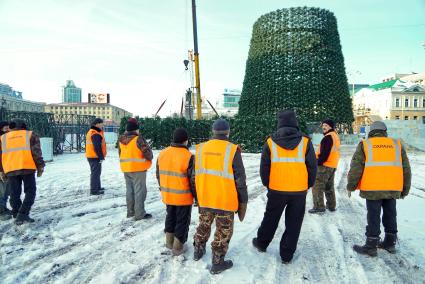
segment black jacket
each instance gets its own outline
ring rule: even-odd
[[[244,204],[248,203],[248,194],[246,182],[246,177],[245,170],[242,159],[241,151],[239,146],[232,161],[232,167],[234,176],[235,184],[237,190],[238,200],[239,204]],[[195,167],[193,167],[193,173],[191,177],[192,188],[194,188],[196,194],[195,177]],[[229,139],[224,135],[214,135],[212,139],[225,140]],[[199,208],[207,211],[212,211],[218,213],[222,213],[225,211],[220,210],[205,208]]]
[[[187,175],[189,178],[190,181],[192,179],[192,175],[194,172],[194,155],[192,155],[189,161],[189,163],[187,171]],[[159,186],[160,185],[160,181],[159,166],[158,161],[157,159],[156,168],[156,177],[158,181]],[[184,148],[188,149],[189,148],[185,145],[176,143],[172,143],[171,146],[171,147],[180,148]],[[195,198],[196,200],[196,193],[194,188],[193,187],[192,182],[190,182],[190,189],[192,194]]]
[[[99,134],[96,134],[92,135],[92,141],[94,148],[94,150],[99,160],[104,160],[105,158],[103,154],[102,147],[102,136]],[[90,128],[99,132],[102,132],[102,130],[94,126],[93,126]]]
[[[282,127],[277,130],[270,138],[279,146],[289,150],[292,150],[296,148],[302,139],[303,135],[297,128],[289,127]],[[307,168],[308,174],[308,186],[309,188],[313,186],[315,181],[317,170],[317,163],[313,146],[311,141],[309,140],[306,152],[305,163]],[[263,147],[261,158],[260,169],[260,174],[263,185],[269,188],[269,181],[271,165],[271,154],[267,141]],[[302,194],[306,194],[303,191]]]
[[[327,134],[331,132],[336,132],[334,131],[336,130],[333,129],[329,130],[322,139],[320,143],[320,153],[318,157],[317,162],[318,166],[322,166],[328,159],[332,149],[333,145],[333,140],[331,135],[326,135]]]

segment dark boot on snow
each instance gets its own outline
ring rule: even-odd
[[[257,238],[253,238],[252,241],[253,246],[260,252],[266,252],[266,249],[259,246]]]
[[[7,220],[12,218],[12,213],[8,208],[1,206],[0,209],[0,220],[3,221]]]
[[[387,250],[388,252],[393,254],[396,253],[396,249],[395,247],[397,239],[397,235],[392,233],[386,233],[384,239],[384,241],[380,242],[379,241],[378,248],[379,248]]]
[[[367,255],[374,257],[377,256],[377,248],[379,240],[379,238],[373,237],[367,237],[365,245],[361,246],[359,245],[355,245],[353,246],[353,250],[360,254]]]
[[[205,246],[200,246],[194,245],[194,257],[193,257],[195,261],[197,261],[201,259],[205,253],[206,251]]]
[[[165,242],[166,248],[171,249],[173,249],[174,241],[174,233],[165,233],[166,242],[165,240]]]
[[[313,214],[320,214],[325,212],[327,210],[323,208],[313,208],[309,210],[308,209],[308,213]]]
[[[18,213],[16,218],[15,223],[17,225],[21,225],[25,223],[33,223],[36,221],[28,216],[30,215],[28,215],[20,213]]]
[[[90,195],[100,195],[104,194],[104,191],[100,190],[91,190],[90,193]]]
[[[210,271],[211,274],[218,274],[224,271],[233,267],[233,262],[230,260],[224,260],[224,256],[221,256],[213,252],[212,261],[212,265]]]

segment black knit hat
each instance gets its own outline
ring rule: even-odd
[[[212,129],[214,134],[228,134],[230,130],[230,126],[228,122],[224,119],[220,119],[222,118],[218,119],[213,123]]]
[[[134,131],[139,129],[139,124],[136,118],[129,118],[127,122],[126,129],[128,131]]]
[[[27,126],[25,120],[17,118],[11,121],[9,125],[10,129],[14,129],[19,130],[19,129],[26,130],[27,128]]]
[[[9,126],[9,122],[7,121],[0,121],[0,131],[3,127],[8,126]]]
[[[186,130],[187,129],[182,128],[178,128],[174,130],[173,137],[173,141],[174,143],[178,143],[180,144],[188,140],[188,134]]]
[[[103,119],[99,118],[96,118],[92,121],[91,125],[94,126],[98,124],[103,123]]]
[[[333,120],[329,119],[326,119],[322,121],[322,124],[324,124],[324,123],[328,125],[333,129],[335,128],[335,124]]]
[[[290,127],[299,128],[298,121],[295,113],[293,110],[287,109],[289,110],[283,110],[278,112],[277,116],[278,124],[278,129],[284,127]]]

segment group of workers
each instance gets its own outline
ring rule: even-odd
[[[183,127],[175,129],[171,145],[160,152],[156,164],[156,174],[162,199],[166,207],[165,230],[165,245],[175,257],[185,253],[193,204],[199,207],[199,223],[193,238],[194,252],[193,258],[196,262],[204,256],[212,225],[215,221],[216,229],[212,243],[212,264],[209,272],[216,274],[233,267],[232,261],[225,259],[233,233],[235,214],[243,222],[247,210],[248,196],[245,171],[240,147],[229,141],[230,125],[225,119],[217,119],[212,126],[213,137],[208,141],[197,145],[194,156],[188,148],[189,135]],[[285,229],[280,242],[280,256],[283,263],[290,263],[296,250],[305,212],[307,191],[312,188],[314,206],[308,212],[312,214],[324,214],[327,208],[331,213],[336,211],[334,178],[340,156],[341,145],[333,120],[327,119],[322,122],[323,137],[316,154],[311,139],[301,133],[294,110],[284,110],[277,113],[277,130],[265,142],[261,155],[260,174],[263,185],[267,188],[267,202],[263,219],[251,244],[260,252],[265,252],[273,239],[282,215],[285,210]],[[397,237],[396,199],[403,198],[409,193],[411,178],[410,164],[401,141],[388,137],[385,124],[379,120],[371,125],[368,138],[359,143],[352,159],[348,175],[347,194],[360,189],[360,196],[366,199],[367,214],[366,241],[364,245],[354,245],[352,249],[361,254],[376,256],[378,247],[394,254]],[[3,198],[1,202],[1,216],[9,214],[4,200],[10,192],[11,215],[16,218],[16,223],[34,222],[28,215],[35,196],[35,172],[41,177],[44,165],[37,136],[27,130],[23,121],[16,120],[10,124],[11,132],[2,127],[1,146],[1,187]],[[137,221],[153,217],[145,209],[144,204],[147,192],[146,177],[147,170],[152,166],[153,154],[147,142],[140,133],[138,121],[131,117],[127,122],[125,133],[119,137],[118,145],[121,169],[124,174],[126,189],[127,217]],[[86,136],[86,155],[91,169],[90,192],[93,196],[105,193],[100,182],[102,163],[107,155],[102,119],[96,118]],[[383,213],[382,221],[385,231],[384,241],[380,241],[381,209]],[[26,195],[23,203],[19,200],[22,180]]]

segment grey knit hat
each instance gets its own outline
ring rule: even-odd
[[[214,134],[228,134],[230,130],[230,126],[228,122],[224,119],[217,119],[213,124],[212,129]]]
[[[384,122],[380,121],[376,121],[375,123],[374,121],[370,127],[370,131],[377,130],[382,130],[386,131],[387,129],[387,128]]]

